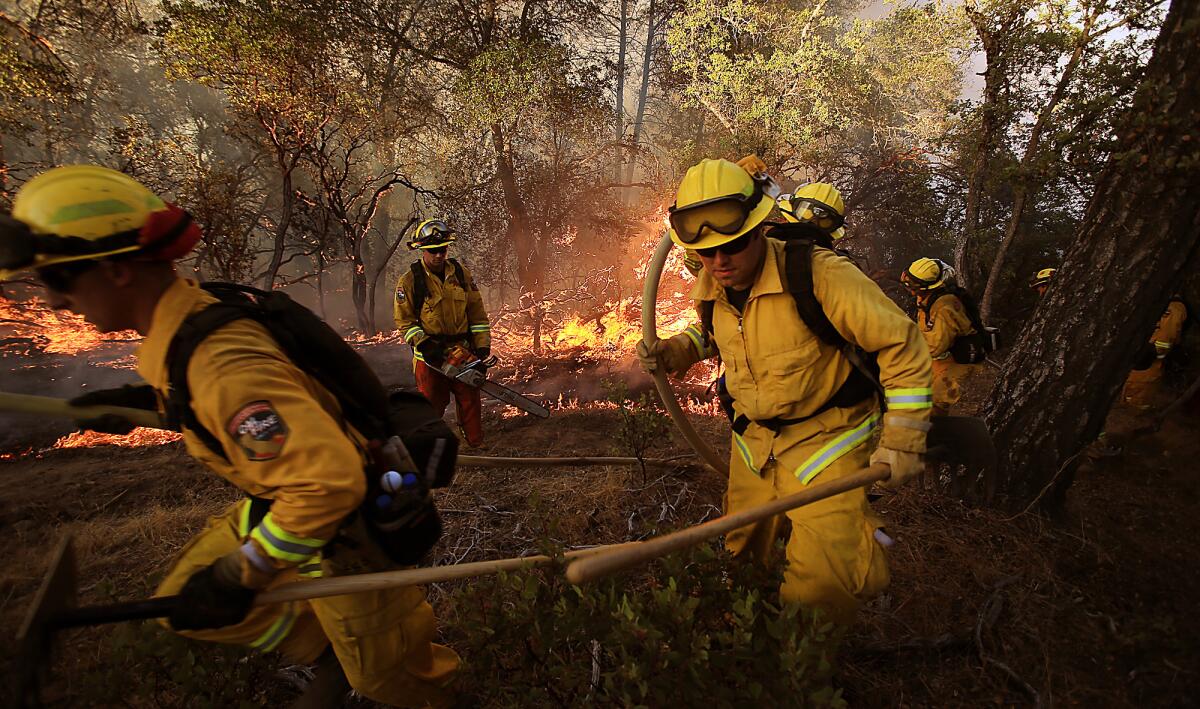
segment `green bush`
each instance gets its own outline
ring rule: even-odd
[[[772,601],[780,580],[780,569],[735,562],[724,551],[706,545],[656,563],[648,577],[639,577],[634,588],[628,574],[577,588],[565,582],[561,567],[482,579],[460,590],[452,601],[457,616],[452,631],[465,663],[461,687],[468,705],[493,707],[556,706],[688,707],[795,706],[846,706],[839,691],[832,687],[832,659],[839,639],[834,627],[810,610]]]

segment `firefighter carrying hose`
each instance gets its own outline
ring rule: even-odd
[[[929,355],[916,326],[853,264],[825,247],[797,248],[763,234],[776,200],[764,192],[764,181],[727,160],[704,160],[686,173],[670,211],[671,238],[677,245],[694,250],[704,266],[691,293],[701,320],[670,339],[639,345],[639,358],[646,369],[681,373],[703,358],[720,355],[734,414],[726,513],[733,513],[799,491],[814,481],[830,481],[864,467],[870,460],[891,465],[890,485],[899,485],[922,471],[931,400]],[[821,607],[842,623],[852,622],[861,603],[880,592],[889,582],[881,520],[871,510],[864,490],[857,489],[787,513],[791,526],[781,599]],[[782,521],[776,519],[728,534],[725,544],[733,553],[766,560]],[[880,444],[872,456],[866,444],[882,426]],[[876,381],[883,386],[889,412],[881,413]],[[870,366],[860,367],[864,358],[878,363],[878,378]],[[807,278],[807,296],[801,296],[801,279]]]
[[[366,440],[344,420],[337,400],[321,383],[295,366],[260,322],[238,318],[211,332],[186,361],[186,379],[197,383],[182,430],[188,452],[247,494],[196,534],[173,561],[155,595],[179,594],[183,600],[167,620],[170,628],[188,637],[278,651],[293,662],[312,663],[332,649],[351,686],[372,700],[400,706],[448,706],[453,700],[446,687],[460,665],[456,653],[434,642],[435,616],[420,586],[253,607],[255,593],[307,578],[381,570],[372,540],[364,535],[358,510],[366,492]],[[24,184],[14,199],[12,218],[0,218],[0,279],[24,270],[36,270],[52,307],[78,313],[103,332],[133,329],[146,337],[138,349],[138,371],[147,384],[97,392],[72,401],[77,404],[106,404],[159,410],[170,401],[171,353],[178,334],[219,299],[177,274],[173,261],[189,252],[202,236],[188,214],[122,173],[93,165],[51,169]]]
[[[410,250],[419,250],[421,255],[401,277],[396,290],[394,305],[394,321],[405,341],[413,348],[414,372],[417,386],[438,412],[444,412],[453,392],[459,424],[468,445],[481,446],[484,440],[481,416],[481,397],[478,389],[443,375],[439,370],[447,360],[468,353],[484,361],[490,356],[490,328],[482,297],[469,271],[455,259],[447,257],[448,246],[456,241],[454,233],[443,220],[432,219],[422,222],[409,246]]]

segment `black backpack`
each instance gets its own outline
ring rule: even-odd
[[[264,326],[291,362],[321,383],[338,400],[346,421],[370,441],[372,464],[365,470],[367,493],[360,510],[374,539],[393,561],[404,566],[419,563],[441,535],[441,523],[428,490],[449,485],[453,478],[458,439],[425,398],[414,392],[399,390],[389,393],[363,358],[318,316],[280,291],[268,292],[237,284],[212,282],[201,286],[221,300],[186,318],[170,344],[167,356],[169,390],[166,405],[168,421],[177,429],[190,429],[212,453],[228,461],[220,441],[200,423],[193,410],[187,367],[196,348],[215,330],[239,319],[251,319]],[[392,468],[406,473],[415,466],[416,487],[395,494],[390,506],[380,504],[381,497],[390,493],[382,489],[381,476]],[[251,526],[256,525],[268,511],[271,501],[252,497]]]
[[[959,298],[976,333],[957,337],[949,350],[955,362],[963,364],[975,364],[983,362],[990,353],[998,349],[1000,343],[998,330],[984,325],[973,297],[964,288],[956,287],[943,289],[932,297],[925,306],[921,308],[924,315],[926,328],[930,326],[929,315],[934,303],[943,296],[953,295]]]
[[[808,223],[772,224],[766,236],[785,242],[785,275],[788,292],[792,295],[799,317],[818,338],[840,350],[854,366],[848,378],[831,398],[809,416],[796,419],[776,418],[755,422],[777,433],[785,426],[806,421],[832,408],[845,408],[856,404],[871,396],[877,396],[883,407],[885,400],[879,378],[879,367],[874,355],[850,344],[832,324],[815,294],[812,269],[813,248],[824,248],[843,255],[834,248],[832,237]],[[734,400],[728,391],[723,376],[718,380],[717,395],[722,408],[733,424],[733,430],[741,436],[751,421],[743,415],[734,415]],[[714,301],[700,301],[701,324],[706,338],[711,339],[713,330]]]

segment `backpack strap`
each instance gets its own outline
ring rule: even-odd
[[[423,306],[429,294],[428,285],[426,281],[426,275],[421,260],[419,259],[412,263],[410,269],[413,276],[413,281],[412,292],[410,298],[418,323],[420,320]]]
[[[463,267],[455,258],[447,258],[448,262],[454,267],[456,277],[458,282],[465,291],[469,290]]]
[[[833,325],[815,295],[812,267],[812,255],[815,244],[813,240],[806,238],[794,238],[785,242],[785,273],[788,290],[794,298],[799,317],[821,340],[841,350],[847,343]]]
[[[192,431],[210,451],[223,459],[228,460],[221,443],[210,431],[201,424],[192,406],[192,398],[187,372],[191,359],[199,345],[214,331],[236,320],[255,317],[256,311],[252,306],[222,300],[188,316],[177,331],[169,346],[167,354],[168,371],[167,420],[174,429]]]

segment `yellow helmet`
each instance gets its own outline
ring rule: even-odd
[[[408,245],[409,250],[424,250],[442,248],[457,240],[452,229],[442,219],[427,219],[418,226],[413,239]]]
[[[839,190],[831,183],[808,183],[790,195],[781,195],[778,201],[782,213],[786,221],[794,223],[803,222],[811,223],[835,239],[841,238],[844,234],[844,225],[845,204]]]
[[[774,207],[774,200],[763,191],[767,178],[752,177],[742,166],[724,159],[705,159],[688,170],[679,186],[675,203],[669,206],[670,236],[674,243],[688,249],[706,249],[722,245],[743,236],[764,221]]]
[[[0,278],[6,278],[22,271],[76,261],[94,260],[126,253],[142,252],[153,259],[168,260],[184,255],[200,239],[200,232],[185,211],[167,203],[131,177],[111,169],[92,165],[76,165],[55,168],[34,177],[20,188],[13,201],[12,217],[0,222]]]
[[[1030,287],[1035,288],[1049,284],[1056,272],[1056,268],[1045,268],[1038,271],[1030,284]]]
[[[901,275],[901,282],[911,290],[916,291],[928,291],[944,287],[952,280],[955,272],[953,268],[943,261],[935,258],[920,258],[912,263]]]

